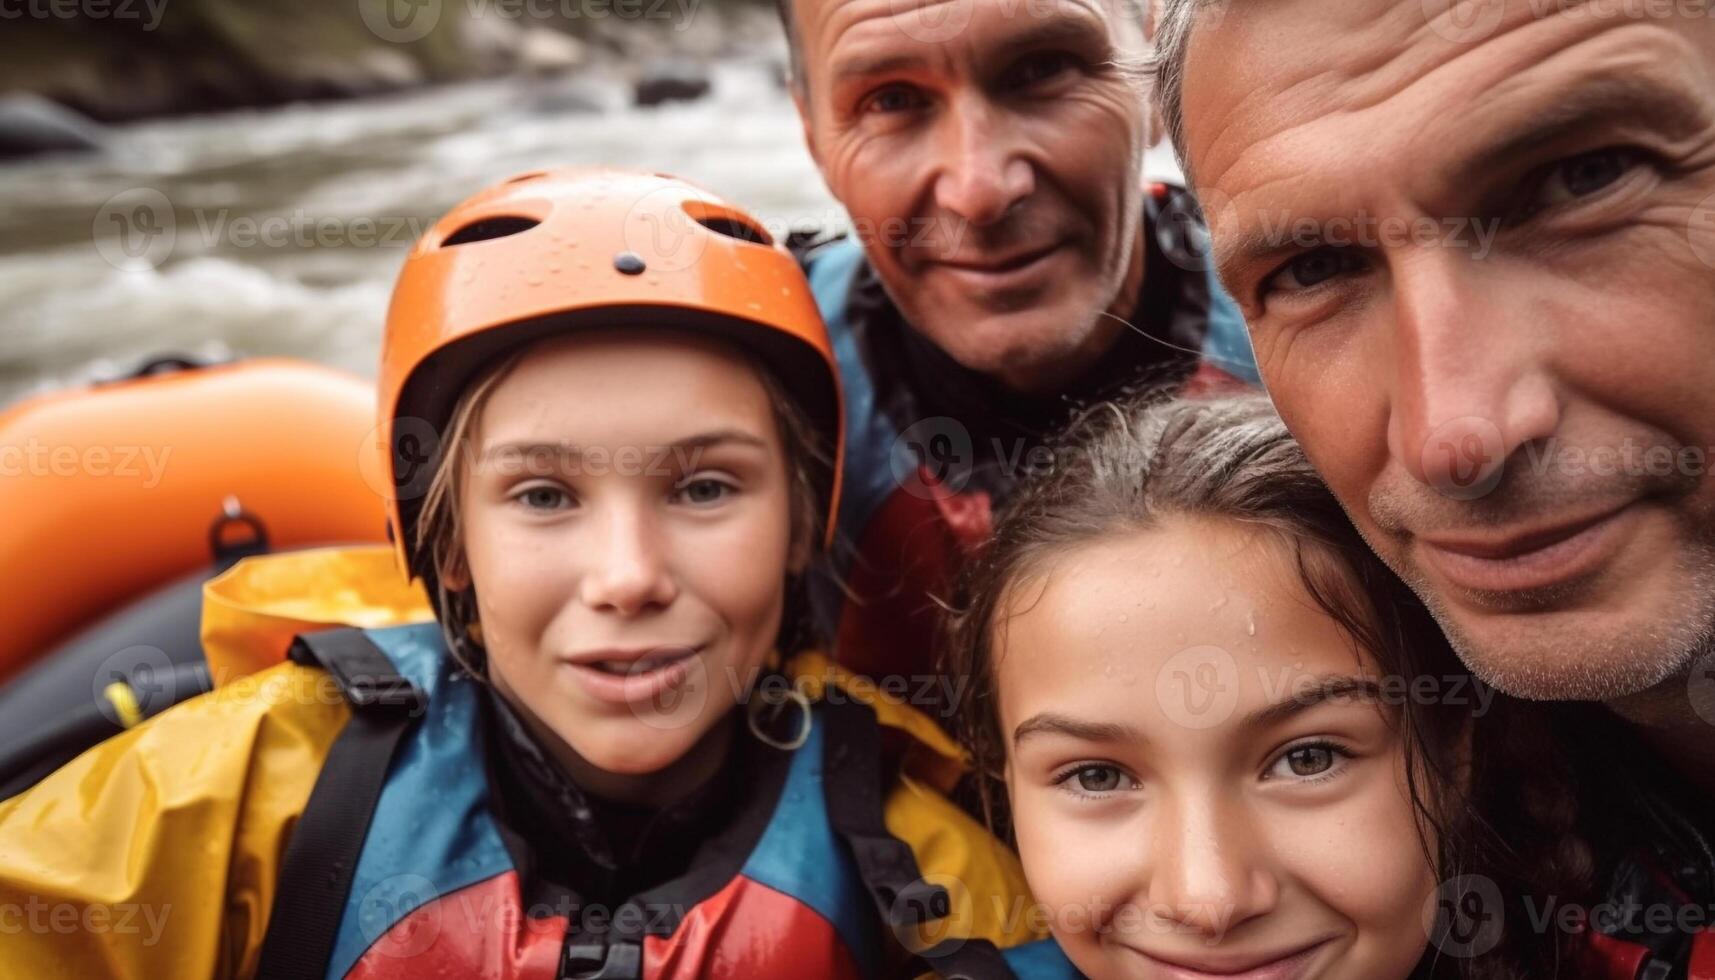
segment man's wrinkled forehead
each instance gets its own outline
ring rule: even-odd
[[[1185,146],[1200,182],[1215,182],[1251,145],[1316,119],[1374,105],[1469,53],[1472,46],[1447,39],[1436,30],[1439,0],[1267,0],[1223,0],[1199,13],[1186,56],[1184,88]],[[1507,18],[1515,24],[1530,17],[1530,0],[1465,0],[1459,6],[1485,10],[1505,5]]]
[[[812,77],[910,58],[930,61],[938,55],[952,55],[960,47],[993,41],[1004,43],[1058,31],[1091,30],[1104,31],[1129,11],[1134,12],[1141,33],[1141,9],[1134,0],[793,0],[806,69]]]
[[[1499,148],[1528,149],[1512,138],[1595,94],[1592,87],[1629,87],[1632,101],[1647,104],[1653,84],[1665,99],[1673,88],[1708,91],[1685,71],[1715,72],[1715,19],[1626,15],[1658,8],[1677,11],[1706,0],[1461,0],[1443,0],[1235,0],[1192,34],[1184,85],[1184,149],[1199,189],[1235,196],[1268,191],[1289,196],[1314,183],[1341,201],[1315,201],[1315,208],[1342,207],[1370,187],[1389,182],[1402,191],[1432,193],[1477,162],[1493,164]],[[1593,7],[1609,3],[1614,12],[1601,17]]]

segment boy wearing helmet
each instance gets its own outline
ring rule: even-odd
[[[851,689],[848,677],[802,644],[801,577],[837,504],[841,407],[827,338],[792,258],[742,212],[669,178],[608,171],[559,171],[518,177],[453,209],[410,254],[390,308],[380,381],[396,555],[427,587],[437,621],[300,634],[282,662],[169,711],[94,749],[0,809],[0,906],[170,910],[154,942],[114,931],[24,932],[0,947],[0,974],[24,976],[513,977],[862,977],[968,966],[998,946],[1033,937],[1012,910],[1024,894],[1015,861],[932,788],[956,776],[958,753],[932,725],[899,703]],[[239,565],[253,596],[301,602],[292,578],[325,559],[310,553]],[[686,214],[698,228],[664,249],[649,226]],[[882,769],[882,738],[910,743],[903,772]],[[361,583],[315,580],[318,592],[360,591]],[[238,672],[210,646],[215,672]]]

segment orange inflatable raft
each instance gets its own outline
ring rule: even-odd
[[[0,620],[0,685],[74,633],[162,584],[211,567],[211,553],[245,544],[210,540],[212,533],[242,536],[265,528],[269,545],[286,549],[315,543],[385,541],[385,501],[369,482],[376,475],[373,383],[333,369],[284,359],[262,359],[207,365],[163,358],[125,380],[28,399],[0,413],[0,512],[6,519],[0,545]],[[227,530],[210,531],[225,513]]]

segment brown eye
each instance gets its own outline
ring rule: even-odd
[[[1293,774],[1299,776],[1312,776],[1322,774],[1332,768],[1334,761],[1334,754],[1324,746],[1307,746],[1290,751],[1285,758]]]
[[[1617,149],[1610,149],[1582,155],[1561,162],[1557,167],[1556,177],[1569,194],[1576,197],[1586,196],[1618,181],[1632,162],[1630,153]]]
[[[921,107],[925,101],[919,92],[909,86],[901,85],[889,85],[877,91],[866,100],[865,107],[867,111],[885,114],[907,112]]]
[[[1009,80],[1013,88],[1027,88],[1055,78],[1075,67],[1078,62],[1072,55],[1062,52],[1051,52],[1033,56],[1022,60],[1012,71]]]
[[[1644,153],[1627,147],[1610,147],[1565,158],[1540,169],[1527,181],[1520,205],[1509,218],[1512,223],[1526,220],[1543,211],[1596,195],[1618,183],[1645,161]]]

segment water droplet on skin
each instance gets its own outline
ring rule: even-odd
[[[1125,623],[1129,622],[1129,618],[1128,614],[1120,614],[1118,617],[1118,621],[1121,623]]]
[[[1247,613],[1247,635],[1251,636],[1255,636],[1257,631],[1254,612]]]
[[[1228,604],[1230,597],[1224,593],[1209,606],[1209,611],[1214,611],[1220,609]]]

